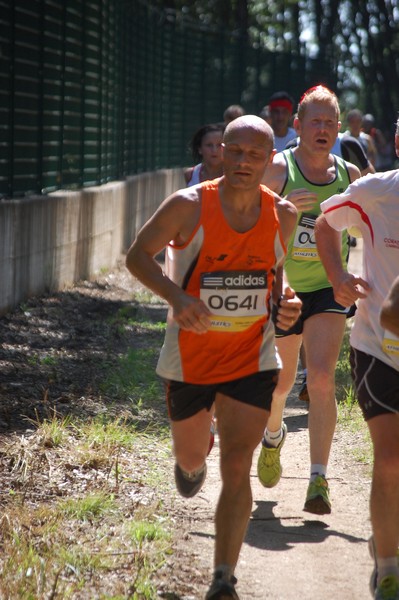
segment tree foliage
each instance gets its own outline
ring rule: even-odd
[[[250,45],[259,43],[272,50],[290,52],[326,61],[329,66],[329,72],[336,74],[337,90],[344,111],[357,106],[363,111],[374,113],[381,128],[391,131],[399,108],[399,8],[397,0],[200,0],[153,0],[158,9],[171,10],[183,18],[198,22],[203,26],[220,27],[247,38]]]

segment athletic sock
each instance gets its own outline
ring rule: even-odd
[[[310,482],[313,482],[316,478],[316,477],[320,475],[326,478],[327,469],[327,465],[317,464],[313,464],[311,465],[310,474]]]
[[[281,427],[278,431],[270,431],[266,428],[265,430],[263,440],[270,446],[277,447],[280,443],[283,438],[283,431]]]
[[[380,558],[377,557],[377,563],[378,583],[385,577],[389,575],[395,575],[399,580],[399,572],[398,559],[396,555],[394,557]]]

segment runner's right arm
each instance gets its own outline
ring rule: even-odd
[[[187,294],[167,276],[163,272],[155,257],[160,252],[171,242],[181,246],[188,239],[198,223],[200,212],[200,193],[196,185],[177,192],[168,197],[142,228],[128,251],[126,259],[126,265],[129,271],[147,287],[168,302],[173,311],[173,317],[181,329],[193,331],[197,333],[205,333],[210,327],[210,312],[204,303],[199,299]]]
[[[322,262],[328,278],[333,288],[335,300],[343,306],[348,307],[352,305],[358,298],[365,298],[367,294],[363,293],[360,289],[368,290],[369,286],[367,282],[361,278],[347,272],[342,265],[341,248],[342,242],[340,230],[332,227],[329,223],[325,214],[321,214],[316,220],[315,227],[315,235],[318,253]]]
[[[290,329],[300,316],[302,304],[301,300],[297,297],[294,290],[287,285],[284,285],[283,262],[277,267],[276,280],[276,284],[274,292],[274,301],[278,308],[276,323],[279,328],[285,330]],[[286,247],[295,227],[297,216],[297,211],[294,205],[289,201],[275,194],[275,204],[280,224],[283,239]]]

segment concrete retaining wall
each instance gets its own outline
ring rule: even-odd
[[[0,200],[0,314],[4,314],[31,296],[63,289],[82,279],[91,279],[103,269],[113,268],[130,245],[138,230],[153,213],[165,197],[185,185],[182,169],[160,171],[133,176],[124,181],[111,183],[101,186],[75,191],[61,190],[46,196],[34,196],[22,199]]]

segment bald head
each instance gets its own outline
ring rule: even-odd
[[[223,138],[224,144],[230,143],[236,140],[237,136],[240,136],[244,134],[252,133],[256,135],[259,141],[258,143],[265,147],[268,153],[272,151],[274,144],[274,136],[273,131],[269,124],[267,123],[261,118],[255,115],[245,115],[235,119],[235,120],[228,124],[225,130]]]
[[[223,139],[223,165],[225,190],[240,190],[244,192],[257,193],[263,178],[265,170],[274,154],[274,138],[272,128],[261,118],[254,115],[246,115],[236,119],[226,127]]]

